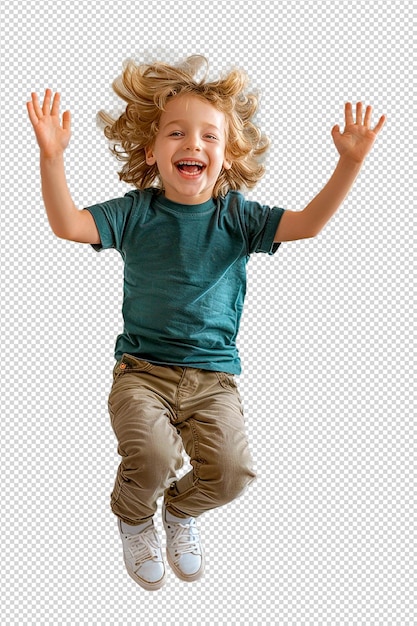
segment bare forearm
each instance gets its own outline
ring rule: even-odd
[[[314,237],[321,231],[337,210],[349,192],[362,164],[351,160],[340,158],[338,163],[330,179],[323,188],[302,211],[285,211],[277,230],[274,241],[290,241]]]
[[[64,112],[61,125],[59,115],[59,109],[60,95],[56,93],[52,101],[52,93],[50,89],[46,89],[43,105],[41,107],[36,93],[32,94],[31,100],[27,104],[28,114],[35,133],[40,150],[40,164],[43,198],[49,222],[52,230],[58,237],[78,242],[96,244],[100,243],[100,237],[93,216],[87,211],[79,211],[73,201],[67,183],[64,165],[64,152],[70,140],[71,117],[69,111]]]
[[[385,122],[385,116],[381,116],[373,130],[371,126],[371,116],[372,108],[367,105],[364,117],[362,103],[358,102],[356,106],[356,121],[354,120],[351,102],[345,104],[345,128],[342,134],[337,124],[332,130],[333,139],[340,156],[339,161],[329,181],[323,188],[302,211],[285,211],[276,231],[275,242],[288,241],[313,237],[317,235],[341,205],[351,188],[367,155],[371,149],[377,136]]]
[[[341,157],[331,177],[327,183],[322,189],[305,208],[302,212],[303,220],[307,235],[311,237],[317,235],[331,218],[340,206],[348,194],[361,168],[362,163]]]
[[[41,154],[40,165],[42,184],[42,194],[49,222],[52,230],[58,237],[65,238],[69,238],[74,220],[78,211],[72,199],[67,183],[64,166],[64,161],[63,154],[52,158],[46,157]]]

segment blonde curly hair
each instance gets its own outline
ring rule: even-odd
[[[131,60],[125,62],[122,73],[113,83],[113,89],[127,104],[123,113],[116,119],[104,111],[98,112],[98,120],[116,158],[125,163],[119,173],[119,178],[139,189],[144,189],[152,186],[162,188],[157,166],[146,164],[146,148],[152,146],[157,134],[160,117],[169,99],[184,94],[192,94],[205,100],[225,114],[227,131],[226,152],[225,157],[231,164],[231,169],[222,169],[213,191],[214,197],[223,196],[230,190],[254,187],[266,171],[261,159],[269,146],[269,140],[252,121],[258,107],[258,97],[256,93],[247,93],[248,78],[245,72],[235,69],[215,81],[207,81],[208,62],[204,56],[194,55],[175,66],[160,62],[148,64],[138,64]],[[197,78],[202,69],[206,69],[202,79]]]

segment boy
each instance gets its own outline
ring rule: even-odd
[[[79,211],[74,205],[66,183],[63,155],[70,138],[70,113],[65,111],[60,124],[58,95],[46,90],[42,108],[35,93],[27,108],[39,146],[43,197],[51,229],[60,238],[92,244],[96,249],[116,248],[125,261],[123,312],[124,331],[116,340],[114,380],[109,399],[109,410],[121,460],[111,500],[112,511],[117,515],[127,572],[139,585],[148,590],[160,589],[166,580],[160,540],[153,523],[158,498],[163,495],[163,521],[167,536],[167,560],[177,576],[189,582],[201,577],[204,567],[204,555],[196,520],[201,513],[234,500],[254,477],[245,431],[242,409],[234,375],[241,372],[236,342],[246,286],[245,266],[252,252],[274,253],[281,242],[316,236],[342,203],[383,125],[384,115],[371,129],[371,107],[357,103],[355,117],[350,102],[345,107],[345,130],[335,126],[331,133],[340,157],[334,172],[322,191],[301,211],[294,212],[246,201],[239,189],[253,187],[265,172],[260,160],[269,143],[252,121],[257,107],[257,96],[246,92],[246,76],[236,69],[215,82],[194,78],[205,59],[196,55],[177,67],[164,64],[138,65],[129,61],[113,88],[128,104],[117,120],[103,112],[99,114],[117,157],[125,163],[119,177],[137,188],[120,198]],[[182,445],[191,459],[192,470],[176,482],[176,474],[182,463]]]

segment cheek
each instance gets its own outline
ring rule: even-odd
[[[216,162],[219,169],[230,169],[231,164],[230,163],[230,162],[227,158],[225,148],[224,146],[219,146],[213,155],[213,158]]]

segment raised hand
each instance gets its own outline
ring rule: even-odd
[[[371,149],[379,132],[380,132],[385,122],[385,115],[381,116],[376,126],[372,129],[371,126],[372,106],[367,106],[363,116],[363,106],[361,102],[356,103],[356,120],[354,120],[351,102],[345,104],[345,127],[342,134],[338,125],[334,126],[332,130],[332,136],[336,147],[341,157],[346,157],[357,163],[361,163],[365,158]]]
[[[69,110],[63,113],[61,125],[59,113],[60,101],[60,94],[56,92],[52,100],[52,90],[46,89],[42,106],[40,104],[36,93],[31,94],[31,101],[27,102],[27,107],[29,118],[33,127],[39,147],[43,156],[47,158],[53,158],[61,155],[68,145],[71,134],[71,116]]]

